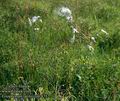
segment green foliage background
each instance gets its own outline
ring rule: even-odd
[[[43,88],[42,93],[46,93],[50,96],[45,100],[52,101],[54,99],[64,101],[120,101],[120,0],[0,0],[0,85],[14,84],[19,84],[19,78],[23,77],[26,82],[30,85],[32,90],[37,91],[40,87]],[[72,11],[74,19],[74,25],[79,29],[80,33],[76,35],[75,43],[72,44],[68,41],[72,34],[69,24],[67,23],[65,19],[54,15],[53,10],[62,5],[69,7]],[[43,21],[42,23],[38,22],[30,28],[28,21],[28,17],[36,16],[40,15]],[[91,42],[90,37],[93,36],[96,38],[96,44],[92,44],[95,50],[96,51],[92,52],[87,49],[87,45]],[[105,30],[109,33],[108,37],[101,32],[101,28]],[[34,31],[34,27],[38,26],[41,29],[38,31]],[[96,34],[100,34],[99,38]]]

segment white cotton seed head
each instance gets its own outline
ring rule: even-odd
[[[59,8],[59,11],[58,11],[61,16],[67,16],[65,17],[70,16],[72,15],[72,14],[71,10],[69,8],[65,7],[63,7]]]
[[[75,27],[73,30],[73,33],[79,33],[79,32]]]
[[[79,33],[79,32],[75,27],[71,26],[73,34],[74,33]]]
[[[72,22],[73,20],[72,13],[70,9],[66,7],[61,7],[56,10],[54,10],[54,13],[58,15],[58,16],[65,17],[68,22]]]
[[[33,23],[37,21],[40,17],[41,16],[33,16],[31,20],[32,20]]]
[[[67,18],[66,16],[66,20],[69,22],[73,22],[73,17],[72,16],[68,16]]]
[[[42,24],[42,20],[40,16],[33,16],[31,19],[29,18],[28,17],[29,25],[32,26],[32,24],[39,20]]]

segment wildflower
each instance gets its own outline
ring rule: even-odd
[[[91,40],[96,43],[96,41],[94,37],[91,37]]]
[[[69,22],[72,22],[73,21],[73,17],[72,16],[68,16],[67,18],[66,16],[66,20]]]
[[[106,30],[101,29],[101,31],[107,35],[108,35],[110,34],[105,31]]]
[[[91,45],[87,45],[88,49],[93,52],[94,50],[94,49]]]
[[[75,28],[72,26],[71,26],[73,33],[79,33],[79,31]]]
[[[71,43],[74,43],[75,41],[75,34],[73,34],[72,38],[70,40]]]
[[[72,14],[71,10],[69,8],[65,7],[61,7],[60,9],[59,7],[59,15],[63,16],[67,16],[65,17],[70,16],[72,15]]]
[[[71,43],[74,43],[75,41],[75,33],[79,33],[79,32],[75,27],[71,26],[73,35],[71,39],[70,40]]]
[[[66,7],[62,7],[60,8],[55,12],[60,16],[65,17],[67,21],[72,22],[73,20],[72,13],[70,9]]]
[[[42,22],[42,18],[41,20],[40,16],[33,16],[32,19],[28,18],[29,24],[31,27],[33,22],[34,24],[38,19],[41,23]]]
[[[41,16],[33,16],[31,20],[32,20],[33,23],[37,21],[40,17]]]

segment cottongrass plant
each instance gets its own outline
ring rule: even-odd
[[[25,0],[11,0],[17,2],[17,4],[13,2],[14,6],[7,3],[3,2],[0,8],[1,15],[0,16],[1,23],[0,30],[0,84],[3,85],[14,83],[19,83],[18,77],[23,76],[24,80],[28,82],[31,90],[39,94],[48,95],[47,98],[39,99],[42,101],[77,101],[84,101],[88,100],[93,101],[120,101],[120,81],[120,67],[119,62],[120,52],[119,45],[120,47],[119,30],[119,21],[117,21],[120,17],[110,18],[113,20],[106,21],[106,17],[110,17],[111,15],[116,15],[116,13],[111,14],[111,9],[117,10],[117,16],[119,13],[119,8],[117,4],[120,4],[120,0],[113,0],[112,2],[109,0],[104,0],[104,2],[101,0],[82,0],[78,2],[80,0],[67,0],[66,2],[70,4],[74,9],[76,17],[76,24],[80,26],[81,33],[79,34],[84,34],[87,41],[82,43],[75,42],[76,33],[79,33],[75,29],[73,17],[71,10],[63,6],[64,10],[60,10],[63,12],[69,12],[68,14],[64,14],[68,16],[62,16],[65,20],[52,23],[54,20],[51,16],[51,12],[52,8],[54,8],[52,4],[55,0],[41,0],[43,1],[35,0],[29,0],[31,5],[30,6],[24,5]],[[64,38],[60,35],[61,33],[61,29],[62,27],[62,34],[72,34],[71,41],[75,45],[64,43],[63,44],[63,40],[58,41],[59,38]],[[35,27],[39,21],[40,17],[33,17],[30,15],[40,15],[45,20],[40,25],[40,30],[34,29],[38,31],[36,33],[30,29],[39,28],[39,27]],[[99,46],[108,48],[107,43],[110,43],[110,47],[111,53],[99,52]],[[106,30],[106,32],[110,30],[112,32],[108,33],[113,35],[106,36],[105,32],[100,30],[103,25]],[[41,9],[48,13],[44,17],[40,12]],[[29,35],[33,34],[35,39],[32,41],[29,39],[34,37]],[[29,20],[30,24],[28,27],[28,20],[25,19],[30,16]],[[56,3],[65,1],[63,0],[58,0]],[[95,47],[93,43],[94,38],[96,42]],[[99,33],[99,37],[95,36],[98,31]],[[108,13],[102,8],[107,8]],[[32,6],[34,1],[37,5]],[[84,20],[82,24],[79,22],[83,19]],[[19,71],[19,66],[22,70],[23,67],[23,70]],[[46,9],[46,6],[51,9]],[[73,95],[75,99],[72,100]],[[36,99],[29,99],[34,101]],[[91,39],[89,36],[92,34]],[[73,26],[70,30],[70,26]],[[36,44],[32,44],[33,41]],[[94,53],[90,52],[94,50]],[[15,18],[20,18],[16,20]],[[19,27],[21,29],[19,32]],[[89,46],[84,46],[87,44]],[[78,19],[79,16],[81,19]],[[92,44],[89,42],[92,41]],[[22,73],[22,75],[18,74]],[[75,5],[78,4],[78,6]],[[18,27],[15,26],[18,25]]]
[[[67,7],[63,7],[65,6],[61,7],[57,9],[54,11],[58,16],[65,17],[68,23],[69,23],[72,30],[72,38],[70,39],[70,43],[74,43],[75,41],[76,35],[75,34],[80,32],[73,26],[73,20],[72,11]]]
[[[56,10],[55,11],[56,14],[62,17],[65,17],[68,22],[72,22],[73,20],[73,18],[71,10],[67,7],[61,7]]]
[[[38,21],[40,21],[42,24],[42,20],[40,16],[34,16],[30,19],[29,17],[28,19],[30,27],[31,26]],[[39,31],[39,28],[34,28],[35,31]]]

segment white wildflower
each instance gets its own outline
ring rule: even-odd
[[[39,28],[34,28],[35,31],[39,31]]]
[[[79,31],[75,28],[73,28],[73,33],[79,33]]]
[[[67,18],[66,16],[66,20],[69,22],[72,22],[73,21],[73,17],[72,16],[68,16]]]
[[[75,28],[72,26],[71,25],[73,33],[79,33],[79,31]]]
[[[29,24],[31,27],[33,23],[35,23],[38,19],[41,23],[42,21],[42,20],[40,16],[34,16],[31,18],[32,19],[28,18]]]
[[[109,35],[109,33],[102,29],[100,30],[107,35]]]
[[[74,43],[75,41],[75,34],[73,34],[72,38],[70,40],[71,43]]]
[[[59,7],[57,11],[54,11],[60,16],[65,17],[67,21],[72,22],[73,20],[72,13],[70,9],[66,7],[60,7],[60,9]]]
[[[75,27],[71,26],[73,35],[71,39],[70,40],[71,43],[74,43],[75,41],[75,33],[79,33],[79,32]]]
[[[87,45],[88,49],[93,52],[94,50],[94,49],[91,45]]]
[[[72,13],[70,9],[66,7],[63,7],[59,8],[59,14],[60,16],[64,16],[67,17],[72,15]]]
[[[96,43],[96,41],[94,37],[91,37],[91,40]]]
[[[31,20],[33,23],[37,21],[40,17],[41,16],[33,16]]]

